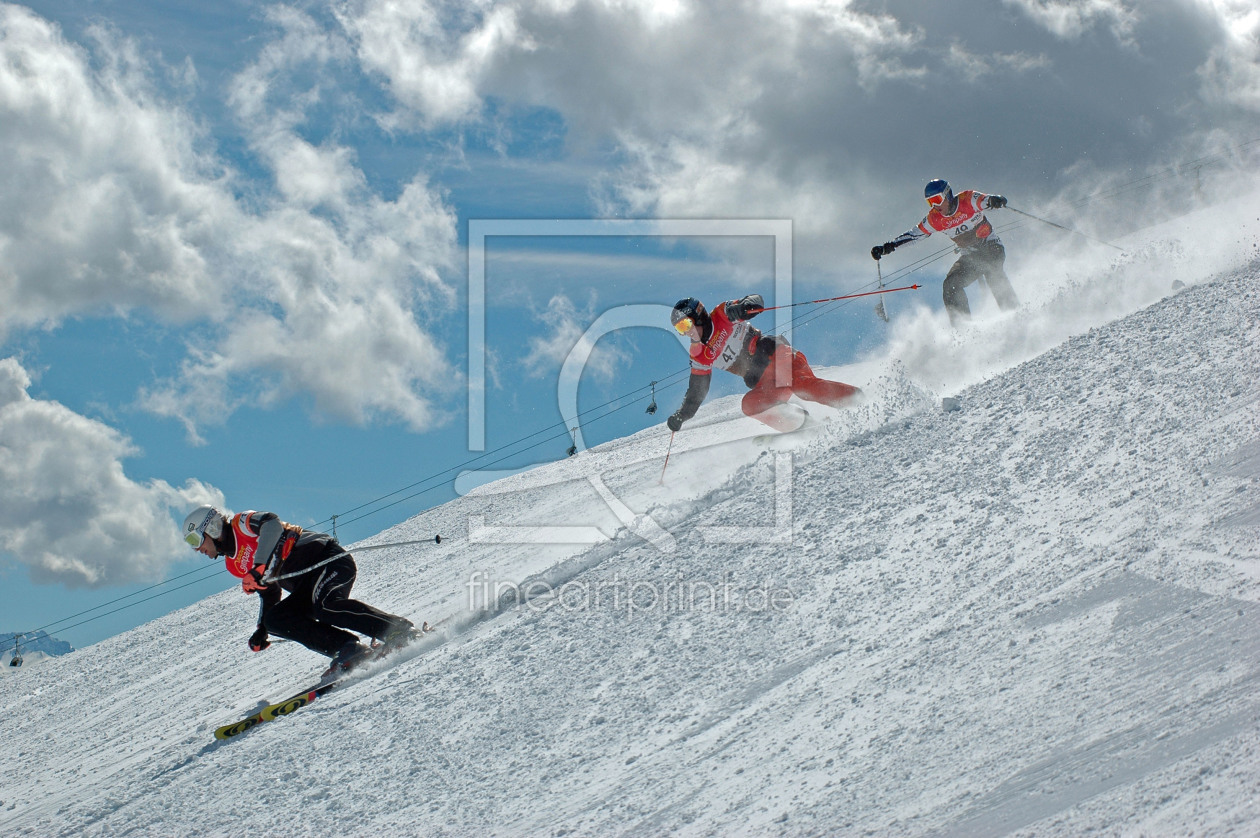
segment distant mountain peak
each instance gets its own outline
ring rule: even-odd
[[[73,647],[69,642],[56,639],[43,630],[31,632],[11,632],[0,634],[0,661],[7,665],[12,659],[15,652],[20,650],[21,654],[25,655],[31,652],[43,652],[52,656],[64,655],[74,651]]]

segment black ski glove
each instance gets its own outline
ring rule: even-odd
[[[680,430],[684,421],[678,412],[668,417],[666,424],[669,429],[673,432],[676,432]]]
[[[988,201],[989,208],[994,209],[1005,207],[1007,204],[1007,199],[1000,195],[990,195]]]
[[[744,320],[750,319],[760,313],[764,306],[764,299],[759,295],[749,295],[739,302],[739,319]]]
[[[872,258],[878,261],[883,256],[888,255],[894,252],[896,247],[892,242],[874,246],[871,251]]]
[[[269,639],[269,635],[265,627],[260,625],[251,636],[248,642],[250,650],[254,652],[259,652],[264,650],[270,646]]]

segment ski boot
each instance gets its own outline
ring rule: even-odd
[[[377,658],[384,657],[402,649],[432,630],[428,623],[423,623],[421,628],[417,628],[408,621],[404,621],[391,629],[376,648]]]
[[[328,668],[322,675],[321,683],[327,683],[343,677],[356,667],[368,660],[371,656],[371,651],[357,641],[349,641],[341,647],[333,657]]]

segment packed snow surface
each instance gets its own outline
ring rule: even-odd
[[[663,485],[660,480],[668,434],[661,426],[480,488],[359,544],[417,542],[359,554],[359,597],[439,628],[400,660],[291,715],[220,743],[212,731],[313,681],[322,660],[291,642],[248,652],[257,601],[229,591],[89,648],[0,679],[0,833],[7,835],[901,835],[1256,834],[1260,829],[1260,285],[1253,204],[1229,208],[1230,263],[1208,261],[1179,238],[1175,224],[1126,243],[1127,257],[1012,272],[1025,305],[1009,316],[981,308],[973,324],[955,335],[928,311],[895,311],[887,345],[861,364],[819,372],[863,386],[867,401],[845,412],[813,408],[819,428],[771,440],[728,399],[713,401],[677,436]]]

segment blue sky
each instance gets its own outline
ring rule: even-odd
[[[80,647],[230,585],[227,575],[194,574],[139,597],[159,597],[99,619],[63,619],[202,567],[178,539],[176,523],[197,501],[271,510],[298,524],[317,525],[468,461],[468,276],[468,222],[489,219],[790,219],[794,296],[802,300],[866,290],[876,277],[869,250],[918,222],[928,178],[1005,194],[1013,205],[1102,236],[1122,234],[1196,200],[1188,162],[1206,160],[1200,182],[1226,182],[1244,168],[1260,110],[1260,20],[1247,1],[987,0],[980,2],[612,2],[163,2],[61,0],[0,7],[0,145],[5,161],[0,230],[0,631],[42,627]],[[561,421],[556,389],[562,360],[602,311],[695,295],[709,302],[773,288],[775,258],[770,238],[573,237],[492,239],[487,251],[487,448],[493,450]],[[683,368],[682,350],[667,330],[641,328],[605,337],[582,376],[581,405],[601,405]],[[846,364],[880,343],[883,328],[866,303],[844,307],[801,330],[794,340],[817,364]],[[425,493],[372,514],[341,517],[342,540],[358,540],[453,496],[452,472]],[[582,429],[589,445],[661,422],[681,399],[679,388],[659,392],[660,413],[645,415],[646,398]],[[1035,247],[1080,243],[1002,215],[1014,286]],[[909,276],[926,288],[894,305],[940,307],[940,281],[947,259]],[[564,456],[563,438],[512,456],[500,468]],[[934,240],[884,263],[892,273],[943,247]]]

